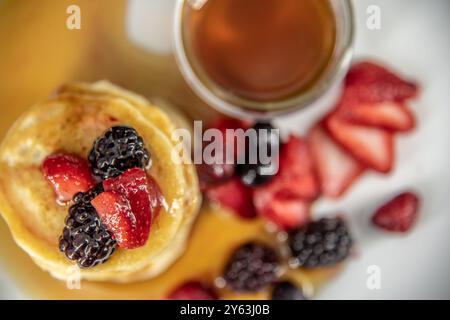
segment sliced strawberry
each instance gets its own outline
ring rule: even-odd
[[[342,195],[351,185],[354,181],[364,170],[361,164],[349,155],[328,136],[320,123],[314,127],[311,131],[308,138],[310,143],[312,156],[315,162],[320,183],[321,190],[324,195],[330,197],[337,197]]]
[[[309,201],[318,197],[320,191],[308,142],[304,139],[291,135],[288,141],[282,148],[280,153],[279,170],[277,174],[268,183],[256,188],[253,194],[253,200],[257,213],[275,224],[282,229],[287,229],[305,224],[309,219]]]
[[[372,62],[366,62],[368,61],[358,63],[352,66],[345,79],[346,90],[352,90],[361,102],[375,103],[388,101],[395,102],[403,102],[408,99],[415,97],[418,93],[418,88],[417,84],[403,79],[383,67]]]
[[[281,193],[277,193],[269,187],[263,188],[256,188],[253,193],[253,202],[259,215],[265,218],[276,225],[281,229],[288,229],[302,226],[308,223],[310,219],[310,204],[308,200],[305,200],[298,197],[291,197]]]
[[[201,191],[204,191],[210,187],[216,185],[221,184],[227,181],[233,177],[235,170],[235,164],[228,164],[224,163],[218,164],[214,163],[212,164],[202,163],[197,165],[196,166],[197,172]]]
[[[92,200],[91,202],[98,214],[102,222],[112,234],[120,247],[128,249],[132,249],[140,246],[139,234],[137,230],[137,224],[136,219],[131,210],[130,205],[126,198],[117,191],[107,191],[102,193]]]
[[[357,159],[364,165],[377,171],[385,173],[389,172],[392,168],[394,162],[393,139],[393,135],[389,132],[383,129],[359,125],[351,123],[343,119],[340,114],[335,112],[326,119],[325,123],[328,130],[332,137],[353,156]]]
[[[418,196],[410,192],[406,192],[397,196],[378,209],[372,218],[372,222],[379,227],[386,230],[396,232],[405,232],[410,229],[416,220],[418,212],[419,202]]]
[[[404,104],[390,101],[373,103],[361,102],[353,96],[351,91],[345,93],[339,105],[339,112],[345,119],[358,124],[378,127],[394,131],[407,131],[413,129],[415,126],[415,120],[412,113]]]
[[[314,163],[311,155],[309,143],[306,139],[291,135],[287,143],[282,148],[280,155],[280,164],[278,173],[269,184],[276,185],[275,189],[278,189],[277,193],[282,193],[287,196],[308,199],[314,199],[318,197],[320,190],[315,170]]]
[[[139,236],[134,244],[137,247],[143,246],[148,239],[152,220],[152,202],[150,198],[149,183],[145,170],[140,168],[133,168],[128,170],[121,175],[117,177],[104,180],[103,184],[105,191],[116,191],[123,195],[129,202],[132,211],[136,218],[137,225],[136,229]]]
[[[81,192],[85,192],[92,188],[95,183],[90,171],[90,169],[87,161],[76,156],[64,154],[55,154],[47,157],[44,161],[42,167],[45,178],[52,186],[56,194],[58,202],[63,203],[71,200],[76,193]]]
[[[201,283],[196,281],[192,281],[184,284],[177,288],[169,294],[168,299],[173,300],[217,300],[217,295],[213,291],[213,290],[207,287]]]
[[[245,150],[244,146],[239,146],[242,148],[239,148],[236,137],[234,134],[235,131],[239,129],[245,130],[249,128],[249,124],[243,121],[235,119],[229,118],[219,118],[211,124],[210,128],[214,128],[219,130],[223,137],[223,149],[222,153],[224,156],[224,161],[226,158],[227,150],[233,150],[234,154],[234,159],[236,160],[241,152],[244,152]],[[230,147],[231,145],[235,148]]]
[[[161,190],[159,186],[155,180],[150,176],[147,176],[148,184],[148,189],[149,195],[152,211],[152,216],[153,220],[157,217],[160,211],[160,210],[164,205],[164,198]]]
[[[252,190],[241,182],[239,178],[234,178],[225,183],[215,186],[213,186],[206,190],[206,197],[211,201],[215,202],[224,207],[232,210],[241,217],[246,218],[252,218],[256,216],[255,209],[252,202]]]

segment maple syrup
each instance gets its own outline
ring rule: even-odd
[[[336,39],[336,20],[329,0],[209,0],[199,9],[194,9],[187,6],[184,21],[184,35],[186,48],[206,77],[227,91],[247,100],[264,102],[284,100],[300,94],[315,85],[332,58]]]

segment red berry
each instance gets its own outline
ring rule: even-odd
[[[328,131],[335,141],[339,144],[363,165],[383,173],[390,172],[394,164],[394,146],[392,133],[386,130],[375,127],[370,127],[363,125],[354,124],[344,119],[339,112],[334,112],[326,119],[325,124]]]
[[[346,90],[338,106],[340,115],[341,113],[345,119],[358,124],[382,128],[393,131],[409,131],[415,127],[415,119],[413,114],[404,103],[387,101],[379,102],[367,102],[361,101],[357,98],[352,90]]]
[[[136,219],[131,210],[130,205],[126,198],[117,191],[107,191],[102,193],[95,198],[91,202],[99,216],[102,222],[113,235],[119,246],[120,247],[128,249],[132,249],[140,246],[139,235],[137,231],[137,224]]]
[[[372,222],[380,228],[390,231],[399,232],[406,232],[412,227],[417,217],[419,202],[418,196],[410,192],[406,192],[397,196],[378,209],[372,218]]]
[[[116,191],[123,195],[129,202],[132,211],[136,219],[137,224],[136,231],[139,235],[134,246],[139,247],[144,245],[148,239],[152,221],[152,207],[156,204],[155,200],[150,198],[149,185],[150,185],[144,169],[138,168],[133,168],[126,171],[118,177],[106,179],[103,183],[104,191]]]
[[[237,139],[233,132],[239,129],[245,130],[249,128],[248,124],[240,120],[229,118],[219,118],[212,123],[209,128],[217,129],[221,132],[223,139],[223,148],[222,152],[223,156],[223,159],[225,163],[227,152],[227,147],[234,150],[234,160],[238,159],[240,153],[245,151],[244,147],[242,150],[238,148]],[[232,134],[227,134],[227,131]],[[230,145],[235,146],[231,148]]]
[[[256,188],[253,194],[253,201],[258,214],[276,225],[281,229],[289,229],[302,226],[308,223],[310,219],[310,201],[296,197],[291,197],[273,192],[270,188]]]
[[[212,290],[201,283],[196,281],[192,281],[184,284],[177,288],[169,294],[168,299],[173,300],[217,300],[217,296]]]
[[[87,161],[76,156],[64,154],[55,154],[47,157],[44,161],[42,167],[45,178],[52,186],[56,194],[58,202],[63,203],[71,200],[76,193],[81,192],[85,192],[92,188],[95,183],[90,171]]]
[[[316,166],[317,172],[319,177],[321,192],[326,196],[336,198],[340,196],[351,186],[364,170],[362,165],[346,152],[330,138],[320,123],[314,127],[309,134],[309,138],[312,153]]]
[[[318,182],[315,171],[315,167],[311,153],[309,143],[304,139],[291,135],[287,143],[282,147],[280,155],[279,170],[276,176],[272,178],[270,182],[260,187],[255,188],[253,195],[253,200],[258,214],[264,217],[275,224],[282,229],[288,229],[294,227],[300,226],[308,222],[310,217],[310,201],[318,197],[320,191]]]
[[[199,180],[200,188],[203,192],[210,187],[216,185],[221,184],[227,181],[234,175],[235,167],[233,164],[209,164],[203,163],[196,166]]]
[[[216,186],[213,186],[206,190],[206,197],[211,201],[215,202],[224,207],[230,209],[235,213],[241,217],[246,218],[251,218],[256,216],[255,209],[252,202],[252,190],[241,182],[239,178],[235,177],[227,182]]]
[[[418,88],[417,84],[405,80],[383,67],[374,63],[365,61],[353,65],[347,75],[345,80],[346,90],[352,90],[361,102],[375,103],[387,101],[394,102],[403,102],[408,99],[415,97],[418,92]]]
[[[154,220],[158,215],[160,211],[160,210],[164,205],[164,198],[161,191],[159,186],[155,180],[150,176],[147,176],[148,184],[148,189],[150,200],[152,211],[152,220]]]

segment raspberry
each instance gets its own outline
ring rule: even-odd
[[[59,243],[60,251],[64,253],[69,260],[76,260],[80,268],[90,268],[107,261],[114,252],[116,247],[116,242],[108,231],[101,223],[96,211],[90,203],[92,199],[102,192],[103,188],[99,185],[86,193],[77,193],[74,197],[74,203],[69,210],[69,214],[66,219],[66,225],[60,238]]]
[[[225,268],[224,277],[229,287],[235,291],[246,291],[251,292],[258,291],[276,280],[279,265],[276,253],[270,248],[261,244],[251,242],[241,246],[234,252]]]
[[[133,128],[124,126],[114,126],[109,129],[100,137],[95,142],[93,148],[90,152],[88,158],[93,173],[97,178],[105,179],[118,176],[127,170],[135,167],[146,168],[150,162],[150,155],[144,144],[143,140]]]
[[[289,235],[289,244],[292,255],[299,267],[313,268],[315,267],[330,266],[342,261],[347,257],[352,246],[352,239],[346,225],[342,219],[338,218],[324,218],[320,220],[312,222],[305,226],[291,231]]]
[[[201,283],[196,281],[191,281],[186,283],[185,283],[179,287],[169,294],[168,299],[173,300],[217,300],[218,298],[214,291]]]

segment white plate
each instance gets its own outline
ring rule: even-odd
[[[396,142],[397,160],[395,170],[388,176],[367,173],[342,200],[335,202],[321,201],[317,208],[319,214],[331,214],[342,211],[348,217],[357,238],[359,254],[336,279],[324,287],[317,298],[322,299],[413,299],[450,298],[450,234],[448,230],[450,223],[450,171],[449,167],[450,109],[450,66],[449,62],[450,40],[450,2],[446,0],[359,0],[354,2],[356,21],[356,39],[355,58],[371,57],[389,64],[406,75],[418,80],[422,84],[423,92],[419,100],[413,103],[412,107],[419,121],[418,130],[412,134],[398,137]],[[130,0],[127,21],[128,34],[136,44],[149,50],[165,53],[170,52],[171,43],[170,36],[171,14],[174,0]],[[390,235],[376,230],[369,225],[369,217],[379,203],[405,188],[411,188],[419,191],[423,199],[420,219],[412,232],[405,236]],[[277,124],[284,130],[292,130],[301,133],[321,115],[318,111],[310,109],[291,117],[277,119]],[[0,298],[25,298],[5,274],[0,272]],[[376,4],[381,10],[381,30],[370,30],[366,27],[367,7]],[[381,289],[371,291],[366,284],[368,278],[367,267],[377,265],[381,272]]]

